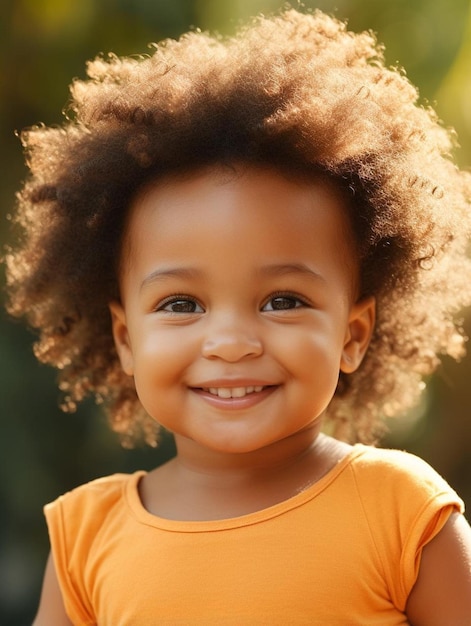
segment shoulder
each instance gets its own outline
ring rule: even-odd
[[[442,477],[427,463],[417,456],[398,450],[381,449],[360,446],[350,465],[356,489],[371,536],[383,565],[384,574],[395,604],[403,610],[409,594],[417,578],[422,549],[440,532],[453,512],[463,512],[465,504]]]
[[[373,467],[381,467],[401,471],[406,470],[416,472],[428,471],[428,469],[434,471],[428,463],[419,457],[411,453],[398,449],[381,448],[360,444],[354,446],[359,450],[359,454],[355,458],[355,465],[362,468]]]
[[[74,617],[71,622],[83,624],[96,623],[93,619],[93,610],[89,602],[92,577],[87,575],[93,568],[88,567],[92,546],[103,545],[113,534],[113,528],[121,526],[127,515],[126,496],[127,486],[132,487],[144,472],[137,472],[133,475],[118,474],[94,480],[78,487],[60,496],[44,508],[48,529],[53,560],[48,577],[48,588],[54,590],[59,585],[67,614]]]
[[[126,485],[135,478],[145,472],[137,472],[133,474],[128,474],[120,473],[98,478],[83,484],[61,495],[54,501],[46,505],[46,509],[62,504],[72,505],[76,502],[83,502],[91,499],[101,501],[113,500],[120,497],[123,489]]]
[[[359,446],[361,452],[352,459],[351,467],[358,484],[363,488],[369,487],[375,491],[387,491],[392,494],[403,494],[406,489],[408,494],[415,493],[420,494],[421,500],[443,496],[447,499],[452,498],[461,508],[462,502],[443,477],[425,461],[419,457],[401,450],[376,448],[367,446]]]
[[[419,545],[431,539],[441,528],[453,511],[464,512],[464,503],[446,481],[427,463],[417,456],[398,450],[376,449],[362,446],[359,453],[352,459],[351,470],[354,485],[373,536],[383,544],[388,543],[395,544],[403,549]]]
[[[63,530],[65,525],[73,535],[75,529],[79,531],[86,526],[90,530],[101,524],[101,520],[109,514],[114,508],[122,506],[125,500],[125,494],[127,487],[137,482],[144,472],[137,472],[133,474],[116,474],[94,480],[80,486],[62,495],[44,507],[44,511],[50,531],[55,528]]]

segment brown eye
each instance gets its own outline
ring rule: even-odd
[[[156,308],[156,311],[162,311],[177,314],[185,314],[200,313],[204,312],[202,308],[195,300],[186,298],[176,297],[171,299],[167,299]]]
[[[270,298],[264,306],[262,310],[265,311],[280,311],[289,310],[305,306],[305,303],[299,298],[293,295],[285,294],[287,295],[278,295]]]

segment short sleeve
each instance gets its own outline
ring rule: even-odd
[[[61,591],[66,612],[74,626],[94,626],[95,622],[89,609],[84,601],[84,590],[80,588],[80,583],[71,577],[69,564],[70,560],[69,555],[68,543],[65,530],[63,505],[64,495],[43,508],[47,523],[51,547],[51,551],[55,566],[58,581]]]
[[[418,459],[423,466],[419,483],[423,491],[422,495],[423,499],[422,507],[415,512],[415,518],[411,519],[409,531],[405,538],[402,550],[401,565],[401,576],[402,586],[401,595],[405,597],[406,601],[417,579],[419,573],[422,551],[425,546],[440,532],[453,512],[464,513],[464,503],[450,486],[426,463]]]
[[[96,626],[96,619],[92,604],[92,599],[95,580],[93,570],[90,566],[90,553],[104,520],[121,501],[124,484],[129,477],[127,475],[116,474],[95,480],[67,493],[45,507],[44,511],[48,527],[52,553],[66,612],[74,626]]]
[[[424,546],[438,534],[454,511],[464,512],[464,503],[443,478],[423,460],[411,454],[396,450],[372,449],[358,458],[354,469],[359,492],[372,537],[382,564],[384,574],[392,601],[399,610],[404,611],[408,597],[416,581],[419,572],[421,556]]]

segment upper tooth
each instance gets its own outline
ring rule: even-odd
[[[232,398],[239,398],[243,397],[248,394],[255,392],[260,392],[263,388],[263,386],[250,386],[246,387],[236,387],[232,388],[226,387],[217,388],[211,387],[207,389],[212,395],[216,395],[221,398],[227,399]]]
[[[237,398],[244,397],[248,392],[249,394],[249,388],[241,387],[237,387],[239,388],[233,388],[232,390],[231,397],[233,398]]]

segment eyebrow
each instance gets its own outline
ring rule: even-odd
[[[261,267],[258,273],[263,276],[281,276],[286,275],[299,274],[325,282],[324,277],[304,263],[281,263],[279,264],[270,264]],[[169,278],[177,278],[189,280],[193,280],[201,276],[202,272],[196,268],[186,267],[169,267],[155,270],[148,274],[143,280],[140,288],[141,290],[148,285],[165,280]]]
[[[145,277],[141,284],[141,290],[148,285],[157,282],[163,281],[169,278],[178,278],[190,280],[199,277],[202,273],[195,268],[179,267],[174,268],[163,268],[152,271]]]
[[[271,276],[278,276],[294,274],[299,274],[325,282],[325,278],[319,273],[304,263],[282,263],[280,264],[272,264],[263,266],[260,270],[260,274]]]

